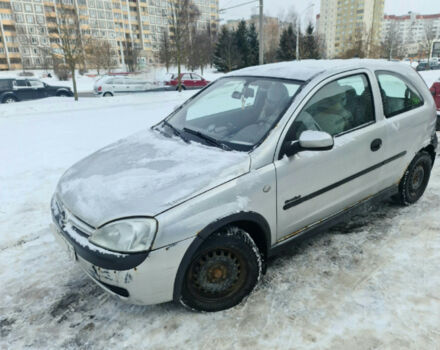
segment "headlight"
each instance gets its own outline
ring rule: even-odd
[[[94,244],[103,248],[113,251],[125,253],[132,253],[146,251],[150,249],[157,230],[157,221],[154,219],[138,218],[140,219],[130,219],[113,222],[97,230],[89,237],[89,241]]]

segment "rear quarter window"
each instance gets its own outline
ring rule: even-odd
[[[9,80],[0,80],[0,90],[10,90],[11,88],[11,81]]]
[[[404,78],[395,73],[383,71],[375,72],[379,83],[385,117],[389,118],[417,108],[424,104],[423,98],[413,85]]]

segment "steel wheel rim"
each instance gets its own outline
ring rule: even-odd
[[[6,103],[15,103],[16,102],[15,99],[11,98],[7,98],[5,102]]]
[[[424,182],[425,175],[425,171],[423,166],[422,165],[418,165],[414,170],[413,175],[412,174],[410,185],[412,194],[413,193],[415,193],[420,190]]]
[[[204,252],[195,259],[190,268],[187,278],[187,282],[189,289],[196,297],[210,301],[215,301],[227,298],[236,293],[244,286],[248,270],[246,262],[240,253],[234,249],[226,248],[219,248]]]

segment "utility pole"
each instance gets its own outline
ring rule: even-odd
[[[300,27],[300,16],[298,16],[297,21],[296,41],[296,60],[300,60],[299,53],[299,45]]]
[[[264,27],[263,29],[264,23],[263,4],[263,0],[259,0],[260,5],[259,6],[260,15],[259,16],[259,43],[259,64],[262,65],[264,64]]]

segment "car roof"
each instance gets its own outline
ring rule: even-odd
[[[329,75],[351,70],[364,68],[377,70],[384,69],[391,69],[395,71],[401,69],[405,71],[409,65],[399,62],[390,62],[385,60],[363,59],[350,59],[344,60],[340,59],[338,60],[308,60],[284,62],[250,67],[231,72],[226,76],[252,76],[265,77],[280,78],[303,81],[308,81],[318,75],[324,74]]]

